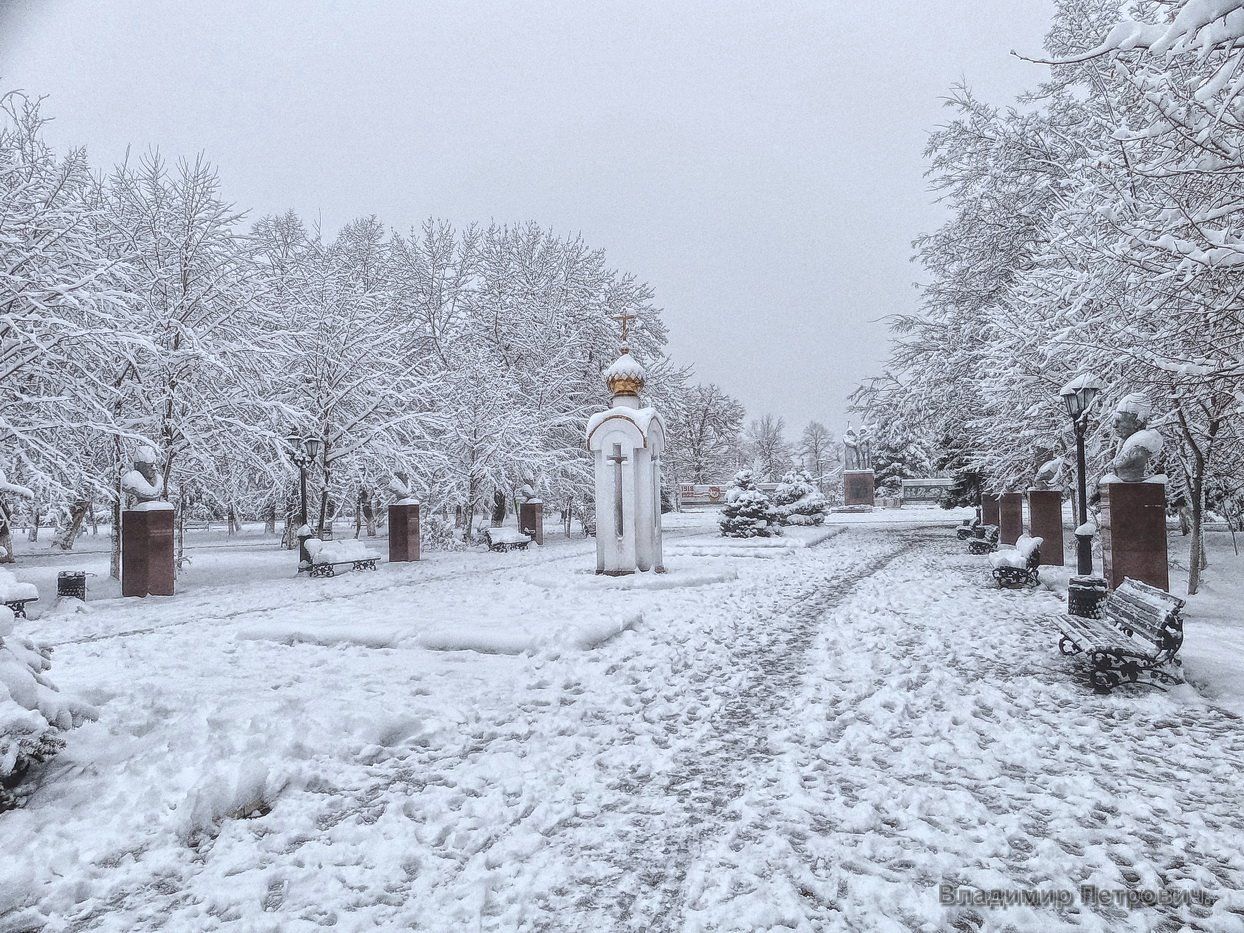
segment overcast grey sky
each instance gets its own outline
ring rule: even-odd
[[[885,357],[884,316],[916,307],[910,240],[941,216],[924,185],[921,152],[928,132],[946,117],[939,98],[960,78],[989,100],[1003,101],[1043,78],[1043,70],[1008,53],[1038,50],[1051,12],[1047,0],[825,0],[821,2],[389,2],[80,2],[0,0],[0,88],[47,94],[55,144],[86,143],[98,167],[156,145],[171,157],[204,151],[221,169],[228,197],[257,215],[291,207],[331,231],[355,216],[373,213],[401,230],[432,214],[455,222],[536,220],[561,232],[580,232],[618,266],[651,283],[670,327],[672,354],[743,400],[752,416],[771,410],[789,419],[792,437],[811,418],[842,428],[847,393]]]

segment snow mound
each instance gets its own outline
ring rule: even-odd
[[[18,778],[30,765],[47,760],[63,747],[62,733],[98,715],[93,707],[68,698],[61,694],[47,676],[50,665],[50,649],[41,648],[28,639],[13,634],[15,620],[11,609],[0,605],[0,782]],[[16,796],[6,792],[0,783],[0,811],[16,803]]]
[[[782,537],[757,537],[739,538],[719,536],[697,536],[668,544],[666,549],[670,554],[682,556],[709,557],[742,557],[763,558],[778,557],[791,552],[815,546],[844,531],[842,526],[789,526],[783,529]]]
[[[380,596],[375,608],[350,620],[311,612],[297,619],[256,623],[239,627],[234,638],[243,641],[265,641],[288,646],[307,645],[344,648],[453,651],[474,651],[487,654],[517,655],[539,651],[592,649],[640,622],[641,613],[585,604],[583,599],[566,599],[564,583],[556,583],[546,591],[516,580],[505,587],[470,600],[465,606],[461,601],[396,602],[389,596]]]
[[[683,568],[670,568],[664,573],[639,573],[616,577],[596,573],[590,570],[580,570],[564,575],[554,575],[548,572],[527,576],[525,583],[552,590],[563,590],[567,588],[591,591],[625,591],[629,590],[648,591],[705,586],[737,579],[737,571],[726,568],[709,571],[700,568],[694,571]]]
[[[598,647],[639,624],[644,619],[641,612],[626,614],[607,614],[591,619],[582,618],[550,619],[532,615],[502,618],[476,618],[459,625],[422,633],[414,638],[414,643],[431,651],[473,651],[488,654],[518,655],[544,650],[571,649],[588,650]]]

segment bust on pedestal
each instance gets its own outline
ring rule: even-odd
[[[1065,549],[1062,510],[1062,489],[1063,463],[1061,458],[1052,458],[1045,461],[1037,470],[1033,485],[1028,491],[1030,536],[1043,538],[1040,561],[1044,565],[1063,566]]]
[[[165,486],[157,468],[159,456],[153,448],[144,445],[135,452],[132,469],[121,477],[121,486],[136,502],[122,512],[121,551],[122,596],[142,597],[149,595],[173,595],[175,583],[174,540],[174,512],[172,504],[164,499]]]
[[[395,498],[388,508],[389,538],[389,562],[412,562],[420,560],[420,504],[411,492],[408,473],[396,472],[389,482],[388,489]]]
[[[1147,427],[1152,407],[1144,394],[1131,394],[1122,400],[1114,412],[1113,427],[1123,442],[1111,465],[1112,471],[1098,482],[1101,499],[1101,533],[1104,575],[1110,589],[1115,589],[1129,578],[1166,590],[1170,589],[1165,511],[1165,476],[1147,477],[1149,461],[1163,449],[1163,439],[1158,432]]]
[[[664,572],[660,505],[661,459],[664,443],[664,425],[660,415],[653,407],[640,407],[640,395],[647,377],[642,367],[630,354],[625,341],[625,317],[621,357],[603,373],[612,395],[612,406],[589,419],[586,431],[588,445],[594,457],[595,478],[597,573],[617,576],[642,571]]]
[[[538,546],[542,546],[544,542],[543,537],[544,505],[542,499],[536,496],[533,487],[526,482],[518,489],[519,507],[519,531],[528,536]]]

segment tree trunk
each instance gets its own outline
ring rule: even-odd
[[[3,549],[4,556],[0,556],[0,563],[11,563],[16,562],[12,540],[12,518],[6,502],[0,499],[0,549]]]
[[[27,537],[28,541],[33,543],[38,541],[38,537],[41,526],[42,514],[43,510],[41,504],[37,504],[31,507],[31,522]]]
[[[90,505],[89,500],[77,500],[72,504],[66,525],[53,539],[52,547],[65,551],[71,550],[74,543],[81,530],[82,525]]]
[[[1197,463],[1191,486],[1192,499],[1191,506],[1191,535],[1188,584],[1187,589],[1188,595],[1195,595],[1199,588],[1200,576],[1204,563],[1204,553],[1202,536],[1203,508],[1203,484],[1202,465]]]
[[[110,559],[110,577],[120,581],[121,573],[121,532],[123,491],[118,480],[118,484],[115,493],[115,497],[112,503],[112,521]]]
[[[176,530],[176,542],[175,573],[179,574],[183,566],[188,560],[185,555],[186,509],[184,496],[179,496],[180,500],[175,514]]]
[[[227,537],[235,536],[240,531],[240,525],[236,508],[231,503],[227,510]]]
[[[492,512],[491,513],[491,527],[498,528],[503,525],[507,512],[507,502],[505,494],[503,490],[498,489],[494,491]]]

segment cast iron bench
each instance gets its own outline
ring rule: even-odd
[[[486,528],[482,530],[489,550],[501,552],[513,550],[526,550],[532,538],[511,529],[497,528]]]
[[[379,556],[367,558],[330,562],[312,563],[308,572],[310,577],[331,577],[336,575],[336,568],[345,567],[352,571],[375,571]]]
[[[1043,543],[1043,538],[1023,535],[1017,540],[1014,550],[999,551],[991,554],[992,575],[1001,587],[1014,589],[1036,586],[1039,582],[1040,548]]]
[[[981,519],[975,518],[963,520],[956,528],[955,533],[959,540],[967,540],[973,536],[976,528],[981,524]]]
[[[26,611],[26,604],[38,601],[38,596],[21,599],[7,600],[1,603],[8,607],[17,618],[28,618]]]
[[[968,553],[975,555],[984,555],[996,550],[998,544],[1000,532],[999,527],[995,525],[980,524],[974,528],[974,537],[968,539]]]
[[[1128,578],[1099,605],[1100,618],[1094,619],[1068,615],[1054,617],[1061,636],[1058,647],[1064,655],[1087,654],[1090,667],[1089,680],[1096,692],[1107,693],[1125,683],[1157,686],[1156,682],[1177,683],[1183,679],[1163,668],[1179,666],[1177,655],[1183,641],[1183,620],[1180,613],[1186,602],[1158,588]]]
[[[323,539],[312,538],[306,543],[311,564],[305,569],[311,577],[330,577],[335,576],[340,566],[352,571],[375,571],[380,555],[376,554],[357,541],[346,541],[336,545],[327,546]],[[334,557],[337,559],[319,559],[324,550],[330,552],[323,557]],[[345,553],[340,553],[343,549],[340,545],[345,545]],[[357,543],[358,547],[349,547]]]

